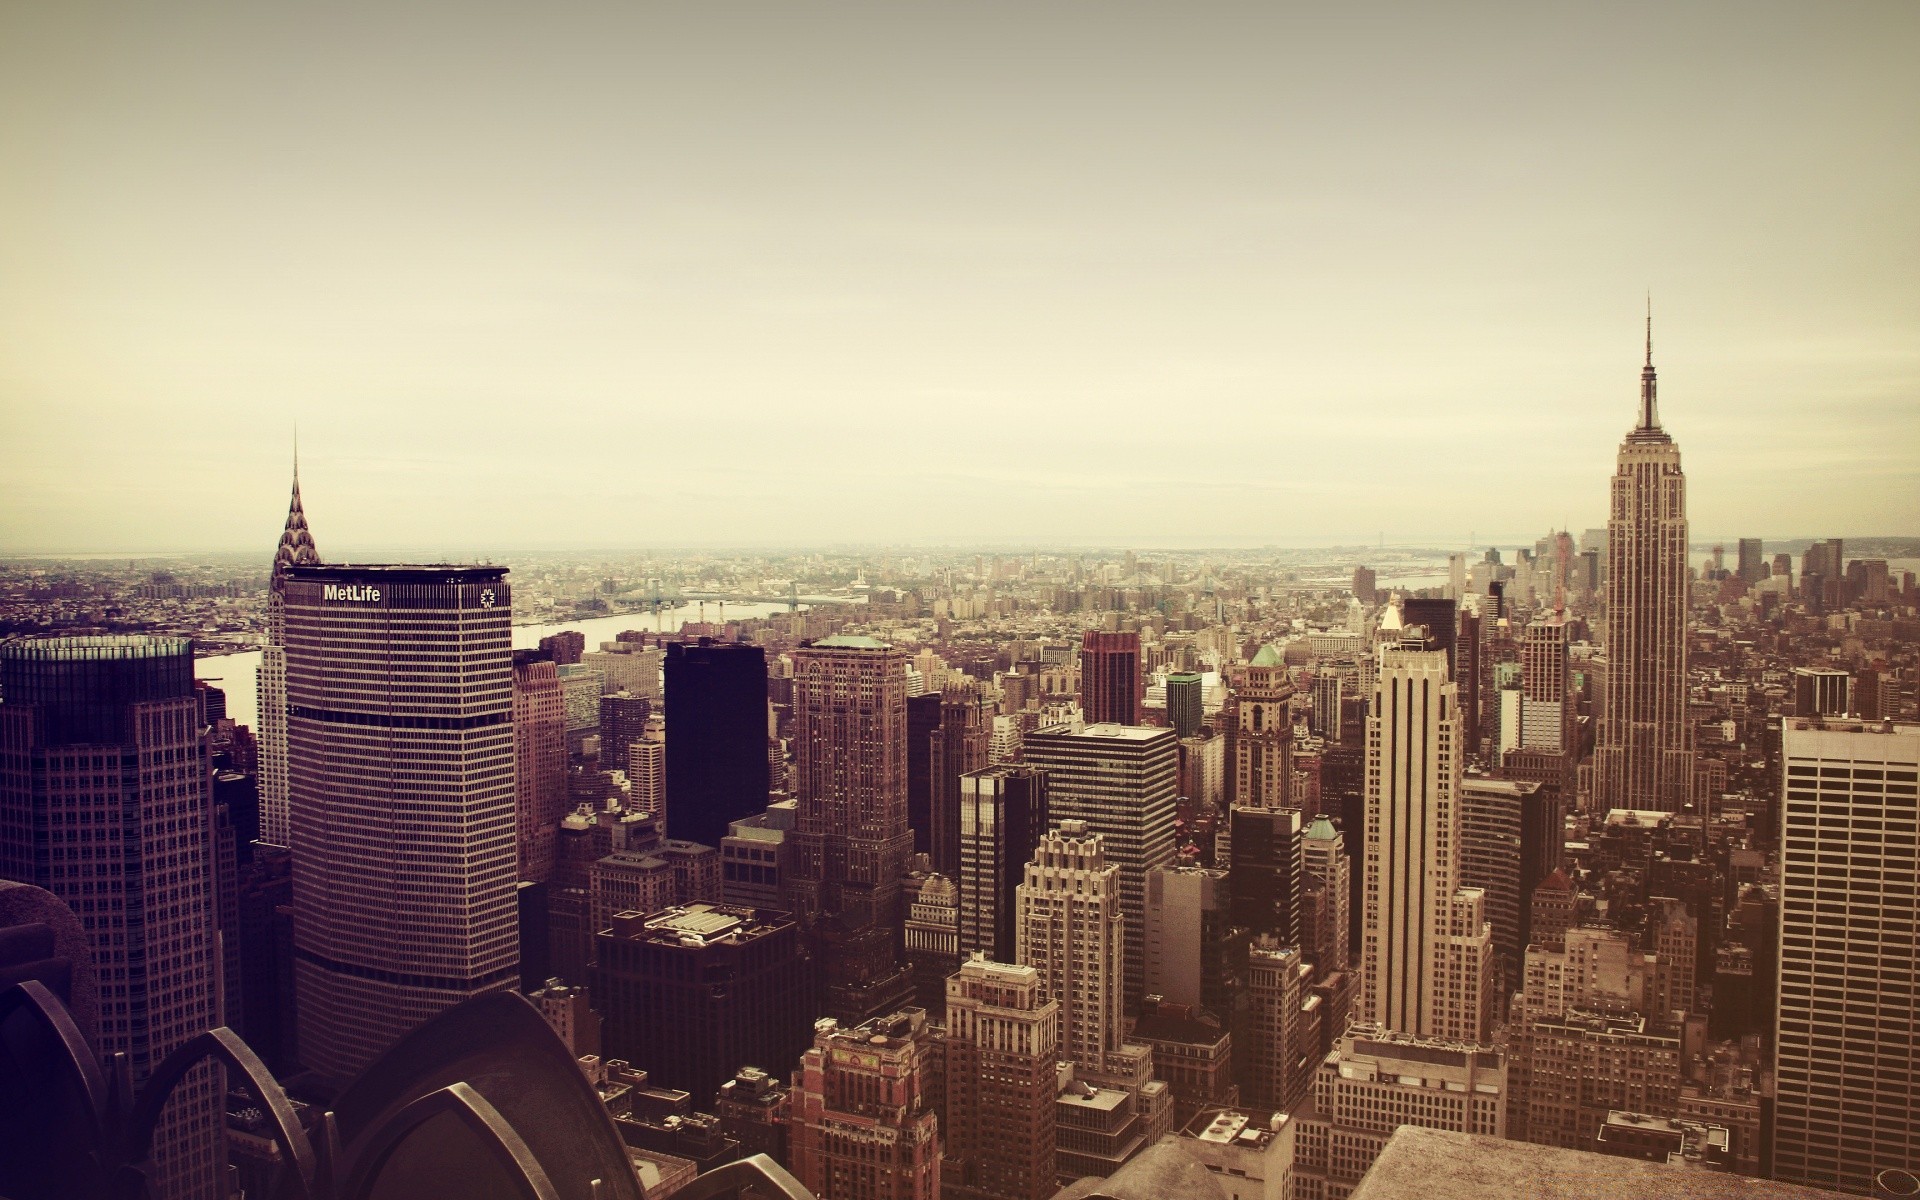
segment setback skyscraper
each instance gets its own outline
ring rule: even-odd
[[[1121,910],[1125,918],[1126,966],[1125,1006],[1137,1004],[1144,990],[1146,873],[1172,862],[1174,857],[1178,738],[1172,729],[1096,724],[1077,731],[1062,727],[1037,731],[1025,740],[1025,762],[1047,770],[1049,816],[1057,828],[1065,820],[1077,820],[1104,838],[1106,859],[1118,866]]]
[[[1485,1037],[1490,1014],[1493,954],[1481,890],[1461,887],[1462,819],[1460,791],[1464,750],[1457,694],[1444,650],[1383,649],[1368,728],[1361,1019],[1404,1034],[1476,1043]]]
[[[474,995],[510,987],[517,978],[515,796],[510,592],[505,568],[446,566],[292,566],[285,580],[286,645],[295,954],[300,1060],[324,1076],[349,1079],[389,1045],[432,1016]]]
[[[715,642],[703,636],[697,644],[669,643],[664,666],[666,719],[666,788],[669,836],[718,848],[731,822],[748,818],[766,809],[769,796],[767,678],[765,651],[754,645]]]
[[[1687,636],[1689,576],[1685,484],[1678,447],[1659,424],[1649,318],[1639,422],[1622,443],[1612,487],[1607,547],[1604,700],[1596,735],[1594,785],[1597,808],[1676,811],[1687,802],[1693,777],[1693,729],[1688,715]]]

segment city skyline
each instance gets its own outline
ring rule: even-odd
[[[569,27],[468,10],[306,17],[203,6],[152,19],[62,5],[13,11],[0,29],[0,311],[11,349],[0,371],[17,458],[0,489],[0,548],[12,553],[232,548],[258,545],[296,422],[306,431],[310,501],[335,547],[1005,541],[1231,545],[1458,537],[1480,526],[1599,525],[1605,510],[1590,486],[1630,416],[1640,297],[1653,290],[1670,429],[1688,446],[1695,528],[1724,535],[1879,536],[1920,506],[1916,234],[1905,217],[1917,170],[1901,115],[1920,89],[1903,66],[1920,14],[1893,4],[1830,15],[1782,7],[1563,13],[1405,10],[1381,19],[1216,8],[1156,15],[725,15],[583,8]],[[1062,466],[1034,469],[1049,447],[1075,451]]]

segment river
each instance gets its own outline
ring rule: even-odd
[[[195,676],[215,683],[226,693],[228,716],[258,730],[257,673],[261,658],[259,650],[196,659]],[[536,647],[542,638],[564,630],[577,630],[585,636],[588,649],[596,649],[601,642],[614,640],[619,632],[636,629],[650,631],[656,628],[654,613],[635,612],[554,624],[514,625],[512,643],[515,649]],[[789,610],[786,603],[728,603],[723,612],[729,622],[764,617]],[[664,628],[671,631],[683,622],[698,622],[702,610],[700,603],[688,603],[659,616]],[[721,618],[721,606],[710,600],[704,605],[707,618],[717,623]]]

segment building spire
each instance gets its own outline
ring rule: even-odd
[[[1646,356],[1641,378],[1641,402],[1640,417],[1636,432],[1654,433],[1660,431],[1657,409],[1657,380],[1652,358],[1651,317],[1650,292],[1647,303],[1646,332]]]
[[[283,587],[286,570],[288,566],[317,564],[321,561],[304,513],[299,486],[297,432],[296,427],[290,505],[284,529],[276,549],[270,584],[276,592]]]

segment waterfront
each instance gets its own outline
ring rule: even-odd
[[[665,613],[631,612],[568,622],[514,625],[513,646],[517,649],[536,648],[542,638],[564,630],[575,630],[584,634],[588,648],[597,648],[601,642],[614,640],[621,631],[634,630],[677,629],[681,624],[700,621],[701,604],[689,603]],[[215,682],[226,694],[229,717],[258,730],[257,673],[261,658],[260,650],[196,658],[195,677]],[[789,610],[786,603],[741,603],[724,605],[724,619],[731,621],[761,618]],[[704,606],[708,618],[718,623],[722,618],[720,603],[709,601]]]

